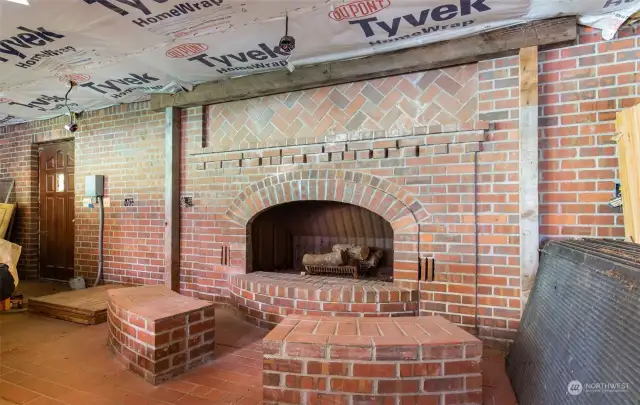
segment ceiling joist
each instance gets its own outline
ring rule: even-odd
[[[531,46],[539,46],[575,40],[577,36],[577,22],[575,16],[527,23],[478,34],[472,36],[384,54],[380,54],[363,58],[297,68],[292,72],[284,70],[207,83],[199,85],[192,91],[175,94],[155,94],[151,96],[151,108],[156,112],[168,107],[187,107],[214,104],[307,89],[422,71],[478,61]]]

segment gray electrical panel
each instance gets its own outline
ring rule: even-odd
[[[85,197],[96,197],[100,196],[100,197],[104,195],[104,175],[92,175],[90,176],[86,176],[85,183]]]

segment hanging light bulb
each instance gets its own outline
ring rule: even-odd
[[[280,40],[279,45],[282,50],[286,52],[292,52],[295,47],[295,38],[291,36],[288,35],[288,14],[286,14],[285,25],[285,34]]]

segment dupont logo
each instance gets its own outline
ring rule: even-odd
[[[197,55],[208,50],[208,45],[201,43],[191,43],[189,44],[184,44],[174,47],[170,49],[166,52],[166,56],[170,58],[187,58],[192,56]]]
[[[10,102],[14,101],[8,98],[0,98],[0,104],[12,103]]]
[[[337,7],[328,14],[330,18],[336,21],[349,20],[347,19],[359,18],[374,14],[390,6],[391,4],[390,0],[360,0],[345,4]]]
[[[59,77],[59,81],[64,83],[68,83],[71,81],[77,84],[80,84],[88,82],[91,78],[91,75],[87,74],[83,74],[79,73],[80,74],[68,74],[60,76]]]

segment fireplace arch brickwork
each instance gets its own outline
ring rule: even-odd
[[[353,134],[322,143],[287,146],[270,146],[242,151],[208,152],[190,156],[186,163],[196,167],[186,190],[194,192],[194,208],[183,211],[181,293],[232,302],[234,288],[241,290],[238,286],[251,263],[250,233],[252,218],[269,207],[292,201],[321,199],[358,205],[378,214],[391,224],[394,231],[394,289],[419,298],[414,313],[440,315],[472,331],[491,316],[486,306],[500,306],[502,317],[514,316],[519,310],[510,310],[511,298],[494,300],[492,287],[485,286],[495,281],[479,272],[492,248],[478,242],[478,221],[502,221],[505,214],[477,215],[476,195],[483,183],[502,180],[503,174],[478,173],[488,125],[484,122],[446,127],[416,128],[405,134],[371,133]],[[435,257],[435,281],[418,281],[419,259],[423,257]],[[517,301],[515,288],[501,284],[501,290]],[[275,303],[260,302],[261,306],[276,307]],[[403,309],[410,311],[410,299]],[[396,312],[396,302],[388,304]]]
[[[369,174],[335,169],[318,170],[314,169],[302,169],[266,178],[249,186],[236,197],[226,213],[228,217],[249,232],[251,222],[260,212],[277,205],[290,202],[311,200],[343,202],[365,208],[381,216],[390,223],[394,231],[394,280],[396,285],[410,288],[417,287],[420,250],[420,231],[419,222],[428,220],[429,214],[418,200],[401,187],[381,177]],[[249,236],[247,242],[246,269],[250,271],[251,261],[249,257],[251,251]]]

